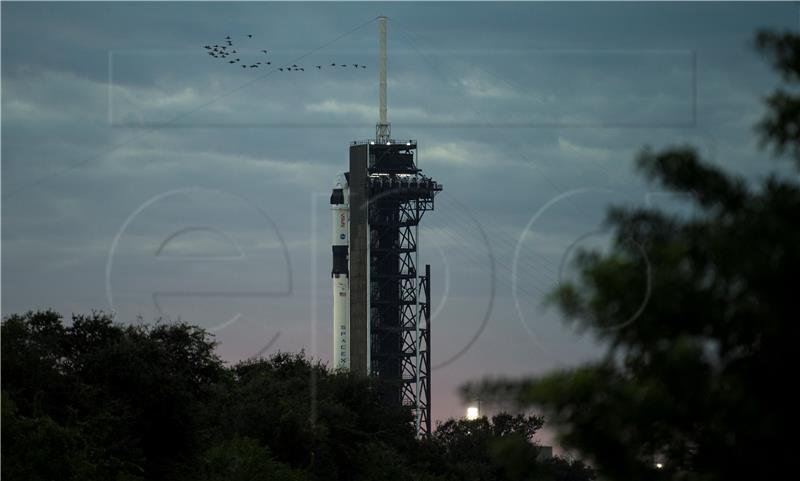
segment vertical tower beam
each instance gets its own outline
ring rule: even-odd
[[[431,323],[430,314],[431,300],[430,287],[430,265],[425,265],[425,274],[420,278],[421,282],[421,293],[423,297],[422,307],[420,321],[421,324],[419,341],[421,346],[418,351],[421,360],[420,375],[421,390],[418,399],[418,415],[420,418],[420,422],[417,433],[421,435],[427,435],[432,433],[431,428],[431,368],[430,345]]]
[[[366,376],[369,370],[368,361],[368,345],[369,299],[368,295],[369,261],[368,228],[369,196],[367,177],[369,145],[356,145],[350,147],[349,180],[350,226],[349,253],[350,307],[349,315],[350,327],[350,369],[356,376]]]

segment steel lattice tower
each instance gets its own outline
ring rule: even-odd
[[[419,224],[425,212],[434,208],[434,195],[441,190],[441,186],[421,173],[413,161],[416,144],[410,142],[387,145],[372,148],[375,160],[368,178],[370,197],[369,209],[370,255],[369,272],[370,372],[384,382],[385,390],[382,394],[387,403],[398,403],[411,407],[416,413],[417,430],[421,433],[430,432],[430,271],[429,265],[421,276],[418,270],[418,244]]]

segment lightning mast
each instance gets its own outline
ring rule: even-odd
[[[391,128],[387,118],[387,17],[379,16],[379,120],[376,126],[376,141],[384,143],[391,138]]]

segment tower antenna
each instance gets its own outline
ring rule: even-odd
[[[376,126],[376,140],[382,143],[390,140],[391,136],[391,130],[390,125],[387,119],[387,16],[380,16],[379,19],[379,120]]]

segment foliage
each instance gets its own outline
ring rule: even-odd
[[[118,475],[146,475],[152,479],[172,478],[182,475],[184,469],[197,462],[199,449],[207,440],[201,424],[209,416],[207,403],[229,376],[212,350],[215,346],[201,329],[183,324],[159,324],[152,326],[124,326],[112,323],[110,318],[99,313],[88,316],[75,316],[71,326],[64,326],[58,314],[51,311],[12,316],[2,324],[2,347],[3,391],[16,405],[22,419],[44,419],[79,435],[95,458],[104,464],[97,474],[98,479],[112,479]]]
[[[582,252],[578,259],[581,283],[562,286],[550,297],[570,319],[608,344],[608,355],[598,362],[532,379],[487,381],[467,388],[500,397],[513,397],[521,406],[538,405],[557,423],[563,444],[590,457],[602,477],[610,479],[681,479],[686,480],[773,479],[792,471],[787,423],[796,413],[784,371],[793,354],[800,329],[796,311],[797,275],[800,270],[800,184],[772,174],[757,188],[700,160],[694,149],[684,147],[658,152],[646,150],[638,157],[638,168],[651,180],[672,191],[690,195],[700,214],[686,218],[652,209],[614,208],[608,218],[616,233],[612,253]],[[777,153],[790,154],[800,167],[800,99],[783,88],[767,99],[769,112],[759,128],[765,140]],[[794,89],[800,81],[800,36],[761,33],[757,39]],[[634,316],[641,304],[648,283],[652,292],[639,316]]]
[[[766,100],[769,110],[768,114],[758,127],[762,135],[762,141],[764,145],[771,145],[776,153],[781,154],[788,151],[800,167],[800,144],[798,140],[800,136],[800,97],[797,93],[797,84],[800,80],[800,36],[792,33],[777,34],[772,32],[762,31],[757,36],[756,42],[758,46],[772,61],[776,69],[781,73],[784,80],[791,84],[795,92],[780,88],[770,95]]]
[[[433,443],[443,457],[447,475],[452,479],[473,480],[501,479],[506,480],[565,480],[574,479],[589,480],[594,479],[594,472],[579,462],[573,464],[560,458],[547,459],[541,455],[540,447],[533,442],[533,437],[544,424],[544,419],[539,416],[511,415],[507,413],[501,413],[491,418],[483,417],[474,420],[452,419],[438,425],[433,437]]]
[[[253,359],[227,367],[214,353],[214,342],[204,330],[185,324],[121,325],[101,313],[74,317],[68,325],[56,312],[46,311],[11,316],[2,323],[2,372],[3,477],[10,480],[199,480],[203,481],[270,480],[488,480],[525,479],[518,473],[510,478],[495,457],[492,441],[518,435],[526,450],[527,467],[539,469],[530,440],[543,420],[502,415],[476,429],[464,429],[466,421],[447,421],[431,439],[416,439],[409,409],[380,402],[381,386],[376,380],[332,372],[301,354],[278,353],[267,359]],[[487,469],[471,474],[470,466],[487,465]],[[558,477],[553,479],[591,480],[590,476],[574,478]]]
[[[200,479],[204,481],[300,481],[308,479],[303,473],[290,468],[285,464],[275,460],[268,448],[260,446],[258,442],[251,438],[235,436],[234,438],[222,442],[207,451],[203,463],[203,471]]]

